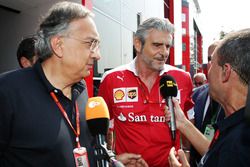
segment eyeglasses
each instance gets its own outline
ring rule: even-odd
[[[100,41],[96,39],[94,39],[87,41],[89,40],[84,40],[80,39],[70,36],[63,36],[63,37],[75,40],[81,42],[83,44],[88,44],[90,47],[89,48],[92,53],[95,53],[99,50],[100,46]]]

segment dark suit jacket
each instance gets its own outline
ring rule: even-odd
[[[205,90],[208,86],[208,84],[205,84],[201,86],[193,89],[192,99],[194,103],[195,103],[197,99],[201,92],[203,92],[203,90]]]
[[[194,107],[195,117],[194,115],[195,119],[195,125],[201,132],[202,127],[203,117],[205,105],[208,97],[209,88],[207,85],[207,87],[203,89],[197,97],[196,102]]]

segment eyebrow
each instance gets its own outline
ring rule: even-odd
[[[164,45],[168,47],[171,47],[171,44],[162,42],[152,42],[153,45]]]
[[[100,41],[100,38],[98,37],[87,37],[84,39],[89,40],[95,40]]]

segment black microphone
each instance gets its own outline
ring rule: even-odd
[[[174,109],[172,101],[172,97],[176,97],[178,92],[178,90],[177,85],[175,80],[172,76],[168,75],[163,75],[160,81],[160,90],[161,96],[165,99],[169,110],[171,114],[170,126],[171,132],[172,140],[175,140],[176,136],[176,125],[175,118]]]
[[[110,159],[105,149],[106,149],[106,135],[108,130],[109,124],[109,114],[107,105],[102,97],[93,97],[88,99],[88,102],[86,108],[86,119],[90,133],[96,138],[95,154],[97,158],[97,167],[108,167],[109,165],[109,159]]]

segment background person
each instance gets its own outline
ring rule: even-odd
[[[212,54],[216,47],[219,43],[221,41],[216,41],[212,43],[208,48],[208,60],[207,67],[208,71],[209,71],[211,64],[211,62]],[[197,88],[194,88],[192,98],[195,103],[196,101],[196,100],[198,96],[200,93],[201,92],[205,89],[207,89],[209,81],[208,83],[207,81],[207,83]]]
[[[203,73],[196,73],[195,75],[194,73],[193,79],[194,85],[195,87],[199,87],[205,84],[206,84],[207,78],[206,80],[206,75]]]
[[[35,46],[36,40],[37,40],[35,36],[31,36],[33,37],[29,37],[25,38],[19,43],[17,51],[17,59],[19,64],[21,68],[32,67],[30,66],[34,65],[38,58],[36,48],[35,50]]]

